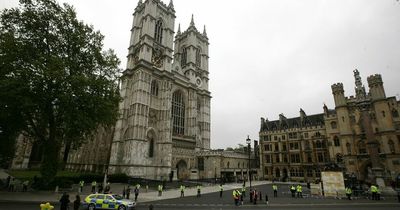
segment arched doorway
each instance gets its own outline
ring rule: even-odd
[[[177,174],[177,178],[180,180],[184,180],[189,178],[189,175],[186,161],[182,160],[181,160],[177,163],[176,168]]]
[[[288,173],[286,168],[284,168],[283,171],[282,181],[285,182],[287,181],[288,177]]]
[[[278,180],[279,180],[280,176],[280,170],[281,169],[277,168],[275,170],[275,175]]]

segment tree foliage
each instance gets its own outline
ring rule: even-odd
[[[100,126],[109,126],[115,123],[118,111],[118,103],[120,99],[116,82],[119,72],[118,66],[119,60],[112,50],[103,51],[103,35],[81,21],[77,20],[76,13],[73,7],[67,4],[60,5],[53,0],[20,0],[19,8],[5,9],[0,14],[0,87],[0,103],[2,111],[8,109],[13,111],[7,112],[15,115],[0,117],[0,126],[7,125],[10,120],[17,126],[12,127],[14,135],[22,130],[33,140],[41,143],[44,147],[41,172],[44,177],[52,178],[56,174],[61,147],[65,145],[78,145],[90,136]]]

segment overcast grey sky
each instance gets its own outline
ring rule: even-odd
[[[354,80],[352,71],[356,68],[360,71],[363,83],[367,86],[367,76],[378,73],[382,75],[387,96],[395,96],[400,93],[400,5],[398,0],[174,0],[176,15],[175,32],[180,22],[182,31],[187,29],[193,13],[196,26],[201,32],[205,23],[210,44],[209,50],[210,90],[213,96],[211,104],[211,148],[235,147],[238,143],[244,143],[248,134],[253,139],[258,139],[261,116],[275,121],[281,112],[287,117],[297,117],[302,107],[308,115],[322,112],[323,102],[330,108],[335,108],[330,87],[332,83],[343,82],[346,95],[354,95]],[[121,68],[125,69],[133,12],[139,0],[58,0],[74,5],[80,19],[86,23],[91,24],[105,36],[105,47],[114,49],[121,60]],[[0,9],[17,5],[18,0],[1,0]],[[167,5],[170,0],[163,0]]]

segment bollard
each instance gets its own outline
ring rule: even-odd
[[[40,206],[41,210],[53,210],[54,208],[54,206],[51,206],[50,203],[46,202],[48,203],[42,204],[40,204]]]
[[[149,210],[153,210],[154,208],[152,204],[149,205]]]

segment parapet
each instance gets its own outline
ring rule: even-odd
[[[343,83],[337,83],[332,85],[331,84],[332,93],[335,94],[343,94],[344,92]]]
[[[380,74],[374,74],[376,75],[372,75],[367,78],[368,84],[370,88],[376,86],[381,86],[383,83],[382,78]]]

